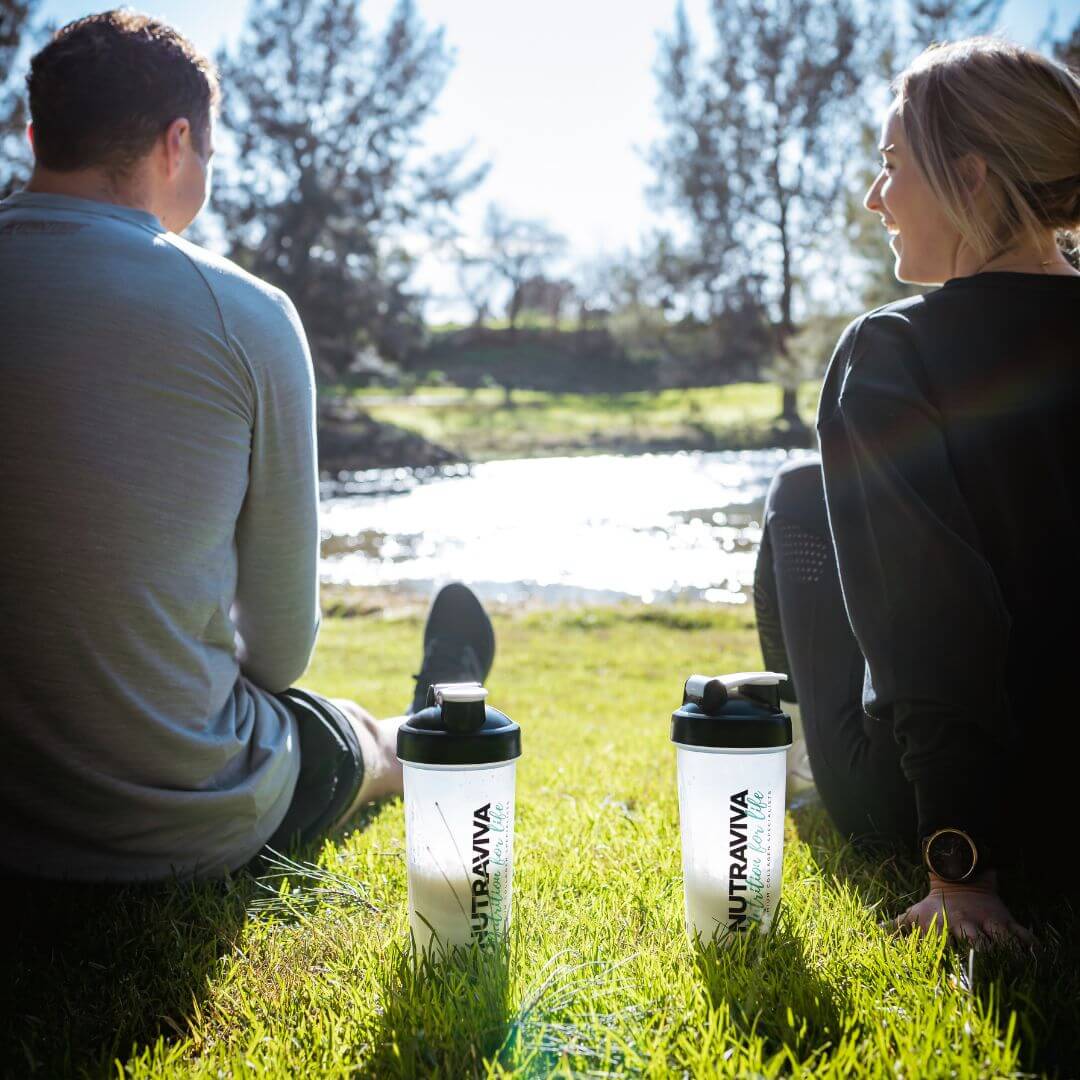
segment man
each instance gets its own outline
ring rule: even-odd
[[[111,11],[71,23],[33,58],[28,78],[35,170],[26,189],[0,204],[0,500],[6,511],[0,568],[0,866],[10,873],[114,881],[221,875],[244,865],[266,845],[309,840],[331,828],[362,802],[401,790],[394,720],[378,722],[357,706],[289,690],[309,662],[317,631],[317,487],[312,366],[303,330],[287,296],[179,237],[206,202],[218,85],[211,64],[169,26],[129,11]],[[431,610],[414,709],[431,681],[485,677],[495,649],[489,621],[464,586],[448,586]]]

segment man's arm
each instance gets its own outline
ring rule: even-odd
[[[236,525],[238,580],[233,616],[240,636],[240,661],[243,674],[268,691],[283,691],[302,675],[313,651],[319,620],[317,564],[319,541],[314,375],[306,337],[293,304],[282,294],[276,292],[264,308],[268,317],[249,321],[235,347],[243,352],[254,381],[255,399],[248,491]]]

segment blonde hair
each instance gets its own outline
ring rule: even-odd
[[[894,82],[898,113],[914,158],[952,223],[984,263],[1026,235],[1039,240],[1048,229],[1057,229],[1063,248],[1076,247],[1075,231],[1080,224],[1080,78],[1069,69],[1037,53],[999,39],[980,37],[932,47],[923,52]],[[989,215],[977,212],[968,193],[966,156],[975,154],[986,162]]]

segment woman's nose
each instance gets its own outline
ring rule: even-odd
[[[872,183],[865,196],[863,202],[864,207],[869,211],[873,212],[880,213],[882,209],[882,204],[880,198],[880,190],[882,181],[884,176],[884,172],[879,172]]]

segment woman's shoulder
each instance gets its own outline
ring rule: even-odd
[[[904,353],[916,350],[919,324],[927,318],[931,306],[936,306],[937,292],[895,300],[865,312],[851,321],[842,333],[838,341],[831,366],[841,363],[846,367],[858,366],[870,353],[877,355],[883,350]]]
[[[825,377],[819,408],[819,427],[824,419],[854,414],[871,401],[887,397],[932,413],[939,394],[931,390],[950,378],[958,355],[972,352],[972,340],[977,338],[980,371],[997,362],[1011,363],[1011,352],[998,350],[998,344],[1015,336],[1018,326],[1044,326],[1049,320],[1057,330],[1047,330],[1043,337],[1064,333],[1074,341],[1071,314],[1080,298],[1080,276],[1016,274],[1001,272],[954,279],[927,293],[887,303],[855,318],[841,334]]]
[[[914,395],[921,397],[925,391],[925,377],[919,342],[922,326],[938,303],[937,291],[894,301],[868,311],[853,319],[840,336],[824,380],[818,420],[842,409],[865,394],[910,398]]]
[[[841,335],[840,342],[894,337],[905,333],[912,334],[929,320],[935,319],[943,310],[951,305],[952,297],[948,296],[943,288],[936,288],[925,293],[898,299],[869,310],[854,318]]]
[[[1048,309],[1071,310],[1080,299],[1080,275],[1045,275],[1005,272],[986,272],[951,280],[922,294],[892,301],[864,313],[853,320],[841,335],[836,351],[852,363],[871,353],[876,356],[883,350],[915,357],[935,351],[935,344],[946,340],[951,344],[976,324],[984,328],[996,320],[1014,321],[1043,316]]]

